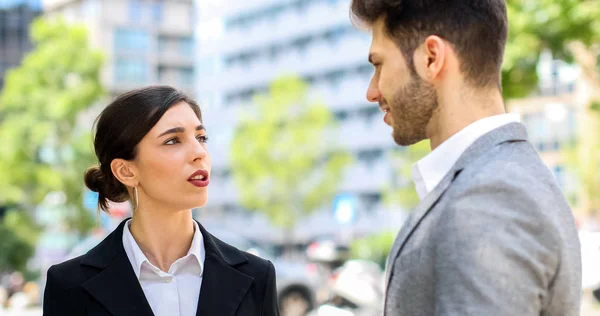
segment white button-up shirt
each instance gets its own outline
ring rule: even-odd
[[[131,219],[124,225],[123,238],[123,245],[128,258],[140,283],[146,298],[155,316],[195,316],[199,299],[205,260],[205,251],[203,237],[197,224],[194,220],[195,231],[191,246],[186,256],[179,259],[171,265],[168,272],[164,272],[152,264],[143,253],[129,230]]]
[[[520,122],[520,117],[518,113],[509,113],[489,117],[481,119],[469,125],[449,138],[430,153],[412,166],[411,173],[419,198],[422,200],[437,186],[454,165],[463,153],[479,138],[491,131],[505,125],[516,122]]]

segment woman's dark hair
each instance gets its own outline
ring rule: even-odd
[[[166,86],[150,86],[128,92],[118,97],[103,110],[94,123],[96,128],[94,142],[94,146],[99,165],[90,167],[86,170],[84,178],[86,186],[91,190],[99,193],[98,204],[101,209],[107,212],[109,201],[122,202],[129,200],[130,196],[126,187],[112,173],[110,164],[115,159],[119,158],[132,161],[136,156],[136,147],[141,140],[171,107],[181,102],[188,103],[199,119],[202,120],[201,112],[197,103],[183,93],[172,87]]]

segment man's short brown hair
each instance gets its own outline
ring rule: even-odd
[[[467,81],[477,87],[501,86],[501,68],[507,36],[507,20],[506,5],[504,0],[352,0],[351,9],[351,18],[355,25],[365,24],[371,25],[380,18],[384,18],[385,32],[394,39],[405,57],[410,67],[414,72],[413,55],[415,50],[429,35],[436,35],[450,43],[457,53],[461,63],[461,70]]]

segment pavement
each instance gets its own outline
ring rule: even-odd
[[[585,294],[581,306],[581,312],[580,316],[600,316],[600,304],[593,302],[589,294]],[[0,316],[42,316],[42,311],[41,307],[35,307],[26,310],[14,311],[0,310]]]
[[[32,307],[34,308],[29,308],[25,310],[4,310],[0,309],[0,316],[42,316],[42,308],[40,307]]]

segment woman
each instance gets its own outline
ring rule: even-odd
[[[45,316],[84,315],[107,315],[208,316],[279,315],[276,296],[275,270],[272,263],[236,249],[215,238],[193,219],[191,209],[206,204],[211,163],[206,147],[207,138],[199,107],[195,102],[173,88],[164,86],[152,86],[127,93],[119,97],[104,110],[98,118],[94,146],[99,165],[88,169],[85,174],[85,183],[92,190],[99,193],[99,208],[108,211],[108,201],[121,202],[129,200],[134,208],[133,217],[122,222],[104,241],[84,255],[51,267],[48,272],[43,308]]]

